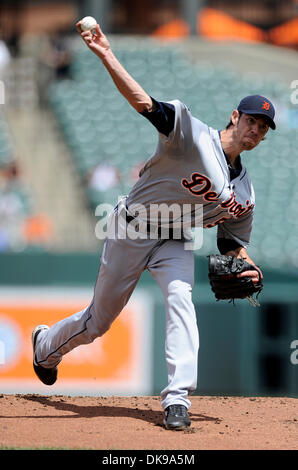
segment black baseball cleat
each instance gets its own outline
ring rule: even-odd
[[[39,325],[33,330],[32,335],[33,357],[33,367],[36,374],[40,381],[46,385],[52,385],[56,382],[57,378],[57,374],[58,372],[57,367],[51,368],[46,368],[39,365],[35,362],[35,353],[36,341],[39,333],[43,330],[47,330],[50,328],[46,325]]]
[[[183,430],[189,428],[191,423],[189,415],[187,409],[184,405],[179,404],[175,404],[167,407],[165,410],[164,422],[163,423],[166,429],[173,430]]]

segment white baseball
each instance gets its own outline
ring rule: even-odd
[[[81,21],[81,27],[82,31],[84,31],[91,30],[91,31],[95,29],[97,23],[96,19],[90,16],[85,16]]]

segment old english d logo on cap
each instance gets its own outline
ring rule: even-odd
[[[270,103],[267,101],[265,99],[262,107],[262,109],[264,109],[268,111],[270,108]]]
[[[259,95],[251,95],[242,99],[238,106],[237,110],[243,112],[244,114],[259,115],[265,116],[267,118],[269,126],[273,129],[277,128],[274,121],[275,111],[274,106],[270,100],[263,96]]]

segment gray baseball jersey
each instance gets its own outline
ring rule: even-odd
[[[142,205],[144,211],[138,211],[138,218],[147,220],[150,213],[150,221],[155,223],[157,219],[151,205],[170,204],[182,205],[189,204],[193,207],[197,204],[203,204],[203,221],[198,221],[193,214],[193,227],[200,222],[206,229],[218,225],[219,238],[231,238],[237,241],[242,246],[247,247],[251,232],[255,199],[253,187],[245,167],[243,167],[238,177],[231,182],[227,162],[221,145],[219,133],[196,118],[192,116],[188,108],[180,101],[176,100],[168,102],[175,107],[175,122],[173,131],[167,136],[160,133],[157,147],[155,153],[148,161],[140,173],[140,178],[131,191],[127,199],[128,210]]]

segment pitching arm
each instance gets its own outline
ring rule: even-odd
[[[76,25],[78,31],[82,38],[89,48],[91,50],[102,60],[102,62],[110,74],[115,84],[119,91],[127,100],[133,108],[140,113],[152,110],[153,104],[151,97],[145,92],[141,86],[137,83],[120,63],[111,50],[110,44],[107,38],[103,33],[99,25],[97,23],[95,33],[88,31],[83,32],[79,21]]]

